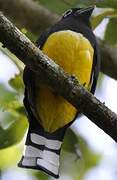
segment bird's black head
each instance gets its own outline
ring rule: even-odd
[[[82,21],[89,22],[90,17],[95,7],[96,6],[89,6],[91,7],[83,8],[73,8],[69,10],[64,13],[63,18],[73,17],[77,19],[81,19]]]

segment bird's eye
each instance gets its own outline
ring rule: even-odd
[[[64,18],[71,14],[72,13],[72,9],[71,9],[67,11],[63,14],[63,18]]]

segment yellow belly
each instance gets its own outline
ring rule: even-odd
[[[65,31],[62,31],[56,32],[49,36],[42,50],[44,53],[52,59],[64,69],[68,73],[76,76],[81,84],[85,85],[86,88],[88,88],[90,79],[92,66],[93,58],[93,49],[89,41],[83,36],[79,33],[74,32],[69,30]],[[62,97],[56,94],[51,88],[44,84],[40,84],[38,91],[37,89],[36,101],[37,113],[41,120],[41,123],[46,132],[53,132],[62,127],[63,127],[74,119],[77,112],[76,108],[74,107]]]

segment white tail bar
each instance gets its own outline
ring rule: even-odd
[[[62,142],[57,140],[51,140],[37,134],[33,133],[31,133],[31,141],[36,144],[41,145],[45,145],[47,148],[55,150],[59,150],[61,147]]]

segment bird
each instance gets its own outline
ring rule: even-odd
[[[59,178],[60,170],[60,154],[66,130],[76,120],[80,113],[76,108],[65,99],[54,91],[50,86],[46,84],[43,77],[38,77],[38,74],[26,66],[24,70],[23,78],[25,87],[24,100],[24,104],[29,123],[29,126],[28,130],[23,154],[18,166],[24,168],[36,169],[42,171],[55,178]],[[90,7],[80,8],[72,8],[65,12],[60,20],[55,24],[50,27],[42,33],[36,43],[36,45],[40,50],[54,61],[69,74],[75,76],[81,84],[93,94],[95,93],[98,77],[100,69],[100,56],[99,47],[92,29],[90,21],[90,18],[95,7],[91,5]]]

